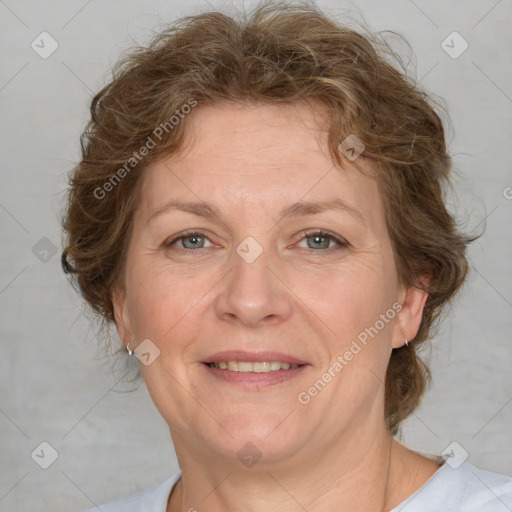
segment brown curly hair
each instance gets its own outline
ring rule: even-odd
[[[309,100],[321,102],[330,114],[328,143],[333,162],[341,166],[343,158],[338,147],[348,134],[355,134],[365,145],[364,156],[375,164],[400,283],[408,287],[415,286],[429,292],[421,323],[413,344],[393,350],[387,370],[385,412],[388,431],[395,436],[399,425],[418,405],[430,378],[429,369],[417,353],[418,346],[432,336],[432,329],[442,310],[463,284],[469,267],[465,254],[468,243],[475,239],[461,234],[444,202],[444,187],[450,184],[451,159],[447,152],[442,121],[434,109],[440,106],[408,76],[404,64],[381,35],[362,28],[359,32],[329,18],[318,7],[307,2],[289,3],[265,2],[238,19],[216,11],[183,18],[159,31],[146,47],[138,47],[123,56],[113,68],[113,79],[93,97],[90,108],[91,118],[81,137],[82,159],[72,171],[63,226],[65,238],[61,264],[103,325],[114,322],[112,291],[123,282],[124,267],[134,211],[137,206],[138,181],[144,168],[151,162],[180,150],[187,123],[183,105],[247,102],[273,104]],[[168,122],[174,115],[180,117],[178,124]],[[427,274],[431,277],[428,283],[419,278]],[[150,151],[142,150],[151,140]],[[390,60],[396,61],[402,69],[393,66]]]

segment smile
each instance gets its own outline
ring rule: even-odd
[[[235,372],[244,372],[265,373],[273,371],[294,369],[299,367],[301,365],[295,364],[290,364],[286,362],[274,361],[251,362],[245,361],[221,361],[219,362],[213,362],[208,364],[209,367]]]

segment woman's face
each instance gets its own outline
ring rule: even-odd
[[[409,340],[416,334],[425,297],[420,291],[400,289],[377,182],[355,170],[348,159],[343,171],[334,166],[327,152],[327,134],[318,114],[304,103],[284,106],[197,107],[188,119],[186,152],[151,165],[145,170],[127,258],[125,290],[115,295],[116,322],[121,339],[133,349],[145,340],[142,370],[149,392],[175,438],[214,455],[230,458],[246,454],[270,462],[321,453],[356,428],[383,428],[384,377],[391,350],[405,343],[399,328],[403,327]],[[240,361],[239,372],[222,368],[228,361]],[[302,364],[288,369],[277,363]]]

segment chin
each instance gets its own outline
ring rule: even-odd
[[[245,417],[219,418],[220,426],[216,430],[216,435],[212,437],[213,432],[209,430],[205,432],[197,432],[197,436],[203,438],[218,454],[231,460],[235,456],[244,464],[249,467],[257,461],[260,464],[272,464],[288,460],[304,446],[308,441],[303,422],[292,424],[294,414],[288,411],[284,414],[268,413],[263,416],[261,414],[245,415]]]

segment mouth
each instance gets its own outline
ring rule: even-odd
[[[218,380],[232,384],[250,390],[258,390],[291,380],[303,372],[310,364],[295,357],[286,354],[274,352],[266,352],[254,353],[239,351],[227,351],[214,355],[203,361],[202,365],[212,377]]]
[[[240,361],[222,361],[218,362],[205,363],[211,368],[215,368],[228,371],[237,372],[267,373],[274,371],[295,369],[305,365],[291,364],[286,362],[276,361],[264,361],[260,362]]]

